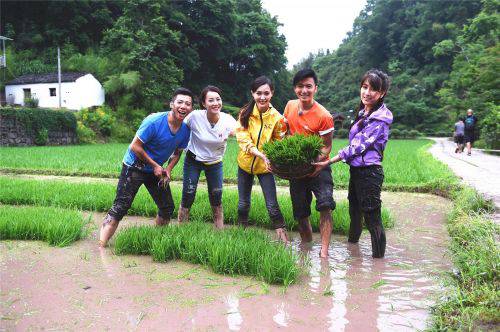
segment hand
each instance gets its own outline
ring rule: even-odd
[[[315,170],[308,176],[311,177],[316,177],[327,164],[328,166],[328,163],[327,163],[323,165],[324,162],[319,162],[318,165],[315,165]],[[313,165],[316,163],[312,163]]]
[[[162,177],[166,179],[166,180],[170,182],[171,180],[171,170],[168,168],[166,168],[162,170]]]
[[[157,165],[155,167],[154,165],[153,171],[154,175],[159,178],[162,178],[163,174],[163,170],[164,170],[161,166]]]
[[[330,163],[330,159],[326,159],[326,160],[315,162],[310,163],[315,166],[321,166],[319,167],[323,168],[329,165]]]

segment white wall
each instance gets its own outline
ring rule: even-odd
[[[74,82],[67,82],[61,83],[62,96],[61,101],[61,106],[68,109],[77,110],[92,106],[99,106],[104,104],[104,90],[102,86],[90,73],[79,78]],[[38,84],[14,85],[6,85],[5,90],[6,102],[15,104],[24,105],[24,94],[23,89],[31,89],[31,97],[39,99],[39,107],[55,108],[59,107],[59,90],[58,83],[42,83]],[[50,96],[50,88],[56,88],[56,96]]]

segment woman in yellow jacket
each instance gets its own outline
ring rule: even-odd
[[[250,201],[254,175],[258,177],[264,196],[268,212],[279,240],[288,243],[284,219],[277,200],[275,180],[273,174],[269,171],[270,165],[269,161],[262,151],[263,143],[282,138],[286,131],[286,126],[283,121],[283,116],[269,104],[275,90],[272,81],[265,76],[260,76],[254,80],[251,86],[251,93],[253,98],[240,112],[236,135],[240,150],[238,156],[238,190],[239,194],[238,211],[238,220],[241,225],[247,226],[250,207]]]

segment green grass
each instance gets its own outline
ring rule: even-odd
[[[116,186],[109,183],[73,183],[60,180],[44,180],[22,179],[0,176],[0,203],[14,205],[27,205],[50,206],[105,212],[109,210],[115,197]],[[146,189],[142,186],[129,211],[129,215],[136,215],[154,217],[157,212],[155,205]],[[271,226],[263,196],[258,193],[252,193],[252,205],[249,217],[251,223],[264,227],[270,228]],[[212,216],[206,188],[199,188],[194,205],[191,210],[191,216],[193,220],[212,221]],[[237,210],[238,194],[236,189],[224,188],[223,203],[226,223],[232,224],[237,221]],[[349,226],[348,201],[339,201],[333,215],[333,231],[336,233],[347,234]],[[296,229],[297,225],[292,213],[291,202],[287,194],[277,196],[288,230]],[[381,211],[385,228],[392,228],[394,221],[390,213],[385,208]],[[315,210],[313,201],[312,208],[311,223],[314,231],[319,231],[319,213]],[[181,188],[177,186],[172,186],[172,193],[177,208],[181,195]]]
[[[272,284],[280,284],[287,286],[295,282],[300,271],[296,263],[297,259],[291,248],[287,248],[281,244],[272,242],[268,235],[257,229],[229,228],[219,231],[208,225],[202,223],[192,222],[187,224],[159,228],[147,226],[133,227],[127,228],[119,232],[116,237],[114,247],[115,253],[120,255],[127,254],[151,255],[155,261],[162,262],[177,259],[209,267],[216,273],[234,275],[249,275]]]
[[[124,144],[106,144],[102,145],[96,145],[37,147],[1,147],[0,152],[0,170],[22,173],[32,173],[62,175],[78,175],[98,177],[118,177],[121,167],[121,162],[128,145]],[[390,140],[386,149],[383,162],[385,174],[384,190],[433,192],[449,190],[450,185],[457,182],[445,165],[432,158],[427,149],[432,142],[428,140]],[[224,171],[225,181],[235,183],[237,176],[237,166],[236,157],[239,150],[235,139],[230,139],[224,160]],[[346,188],[348,184],[349,173],[348,166],[342,163],[338,163],[333,166],[334,181],[337,188]],[[347,144],[347,140],[334,140],[333,144],[332,155]],[[173,173],[173,179],[182,179],[182,158]],[[280,180],[280,185],[288,182]]]
[[[449,216],[448,229],[451,239],[450,248],[453,262],[458,271],[449,279],[449,290],[440,302],[434,309],[434,330],[488,330],[496,328],[500,322],[500,313],[498,306],[500,299],[500,280],[499,276],[500,252],[498,245],[498,239],[500,235],[500,226],[488,218],[488,212],[492,212],[492,205],[484,200],[477,192],[470,188],[465,187],[453,192],[454,207]]]
[[[84,236],[84,228],[85,222],[80,212],[51,207],[22,207],[0,205],[0,240],[39,240],[47,242],[51,245],[61,247],[66,246],[80,239]]]

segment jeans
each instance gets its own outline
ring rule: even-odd
[[[184,161],[183,174],[183,182],[182,201],[181,206],[189,209],[193,204],[201,171],[205,172],[208,189],[209,199],[211,206],[220,206],[222,202],[223,172],[223,163],[221,162],[212,165],[208,165],[196,160],[194,155],[188,150]]]
[[[156,204],[158,208],[158,215],[163,218],[169,220],[174,210],[174,204],[170,188],[167,184],[165,188],[158,185],[159,179],[152,173],[146,173],[129,166],[123,164],[117,187],[117,193],[113,205],[107,214],[117,221],[120,221],[130,208],[135,197],[141,185],[144,184]]]
[[[266,173],[257,175],[263,192],[267,209],[274,229],[283,228],[286,226],[277,200],[276,187],[274,176],[270,173]],[[238,191],[239,195],[238,208],[238,218],[240,221],[247,222],[251,204],[251,194],[253,183],[254,175],[250,174],[238,167]]]
[[[371,235],[372,251],[372,256],[376,258],[384,257],[386,244],[386,238],[381,216],[381,201],[380,196],[384,175],[382,166],[376,165],[362,167],[350,167],[350,178],[348,195],[350,219],[349,242],[357,243],[359,239],[362,231],[362,218],[364,217],[365,223]]]

